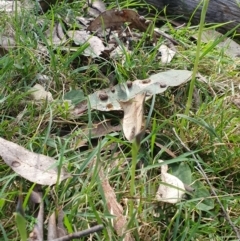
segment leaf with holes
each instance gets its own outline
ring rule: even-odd
[[[98,91],[88,96],[90,103],[92,109],[96,109],[102,111],[123,110],[123,109],[120,103],[122,102],[126,102],[132,99],[137,95],[141,93],[145,93],[146,98],[155,94],[163,93],[169,87],[174,86],[178,86],[190,80],[192,75],[192,71],[182,70],[168,70],[170,71],[162,72],[158,73],[151,76],[147,79],[143,80],[128,81],[125,83],[114,86],[113,87]]]

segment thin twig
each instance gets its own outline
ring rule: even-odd
[[[95,226],[94,226],[86,230],[70,234],[57,239],[51,240],[54,241],[69,241],[75,238],[80,238],[84,236],[86,236],[92,233],[100,231],[105,227],[102,225],[97,225]]]
[[[198,170],[204,178],[208,184],[210,188],[212,193],[213,193],[223,212],[226,220],[227,220],[235,233],[239,241],[240,239],[240,234],[238,228],[235,226],[230,217],[226,211],[218,196],[206,174],[198,160],[195,154],[193,152],[192,155],[195,160],[197,164],[197,168]],[[176,132],[174,128],[173,129],[173,130],[177,138],[185,149],[190,152],[192,151],[188,148],[188,147],[181,139]]]

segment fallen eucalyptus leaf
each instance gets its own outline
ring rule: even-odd
[[[62,209],[61,208],[58,212],[57,225],[57,234],[58,238],[62,237],[66,235],[67,235],[67,231],[65,227],[64,226],[63,222],[64,218],[64,213]]]
[[[110,185],[108,180],[104,174],[102,169],[101,171],[100,169],[99,174],[101,181],[103,191],[107,204],[108,211],[113,215],[116,217],[113,220],[113,226],[118,236],[121,237],[124,235],[124,240],[127,241],[132,241],[134,240],[130,233],[125,233],[127,229],[127,221],[126,216],[123,215],[123,207],[121,206],[117,200],[116,195],[113,189]]]
[[[143,106],[144,108],[145,93],[141,93],[137,95],[132,99],[125,102],[120,102],[120,104],[124,112],[123,125],[123,130],[124,134],[127,139],[127,140],[131,141],[144,129],[145,125],[143,114],[144,110]]]
[[[185,189],[183,182],[180,179],[175,176],[171,175],[172,174],[167,173],[168,167],[168,165],[163,165],[165,164],[161,165],[161,180],[162,182],[159,187],[156,196],[156,198],[158,201],[170,203],[174,204],[180,201],[185,192],[182,190],[186,190]],[[159,163],[164,162],[160,160]]]
[[[223,49],[225,54],[230,57],[233,58],[239,57],[240,55],[240,45],[236,42],[230,38],[226,37],[225,39],[218,43],[216,47],[219,48]],[[223,37],[223,34],[222,34],[215,30],[212,29],[208,29],[204,31],[202,35],[201,41],[205,43],[210,43],[215,41]],[[198,37],[197,33],[196,35],[193,36],[196,40]]]
[[[164,92],[170,86],[178,86],[190,80],[192,73],[191,71],[183,70],[168,70],[170,71],[162,72],[158,73],[151,76],[147,79],[143,80],[136,80],[132,82],[128,82],[114,86],[113,87],[98,91],[88,96],[90,103],[92,109],[96,109],[102,111],[123,110],[119,102],[125,102],[133,98],[140,93],[145,93],[146,97]]]
[[[6,140],[0,137],[0,155],[5,163],[11,167],[14,171],[29,181],[43,185],[52,185],[56,183],[58,179],[58,169],[56,166],[57,161],[50,157],[32,152],[12,142]],[[59,178],[59,182],[71,176],[62,168]]]
[[[94,123],[93,122],[92,127],[90,130],[86,125],[86,128],[82,127],[81,128],[81,132],[76,137],[72,138],[71,145],[72,148],[75,149],[79,148],[86,145],[89,141],[89,137],[91,132],[91,138],[97,138],[105,136],[110,133],[119,131],[123,128],[122,127],[121,125],[111,125],[111,121],[110,120],[106,120],[99,123]]]
[[[48,222],[48,236],[47,234],[48,239],[46,240],[50,241],[55,239],[58,238],[57,235],[57,230],[56,215],[55,210],[50,216]]]
[[[30,201],[35,204],[39,204],[38,212],[36,220],[34,227],[32,231],[29,235],[29,237],[28,241],[42,241],[44,234],[43,236],[44,216],[44,203],[42,199],[42,193],[37,191],[32,191],[31,195],[30,196]]]

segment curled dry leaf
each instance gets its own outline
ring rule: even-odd
[[[52,100],[53,102],[53,98],[51,93],[46,91],[45,91],[44,87],[39,84],[34,85],[29,91],[31,92],[31,94],[32,98],[36,101],[44,101],[46,100],[51,102]]]
[[[101,182],[104,194],[107,204],[108,211],[113,215],[116,216],[113,221],[113,225],[117,235],[121,237],[125,234],[124,240],[127,241],[132,241],[134,240],[130,233],[126,233],[125,235],[126,227],[127,229],[127,222],[126,218],[123,214],[123,207],[119,204],[117,200],[116,195],[113,189],[110,185],[107,178],[105,176],[102,169],[99,173],[101,180]]]
[[[132,99],[140,93],[145,93],[147,97],[156,94],[164,92],[170,86],[178,86],[190,80],[192,75],[192,71],[182,70],[168,70],[170,71],[162,72],[158,73],[151,76],[147,79],[143,80],[136,80],[132,82],[130,81],[123,84],[119,84],[113,87],[98,91],[88,96],[92,109],[96,109],[102,111],[123,110],[119,102],[125,102]],[[104,92],[107,98],[102,99],[99,95]]]
[[[170,63],[174,56],[175,56],[176,52],[172,50],[165,45],[161,45],[158,50],[161,54],[161,62],[165,64],[166,63]]]
[[[168,173],[167,174],[168,166],[169,165],[162,165],[161,168],[161,180],[162,182],[159,187],[156,195],[156,199],[159,201],[171,203],[176,203],[180,201],[185,192],[182,190],[186,190],[185,189],[183,182],[178,178]],[[164,162],[160,160],[159,163]]]
[[[99,56],[105,48],[103,44],[101,39],[95,36],[93,36],[89,35],[86,31],[82,30],[83,31],[74,30],[76,31],[68,31],[67,33],[70,38],[74,41],[76,45],[81,45],[87,42],[89,45],[84,51],[84,55],[86,56],[90,56],[95,57]]]
[[[6,140],[0,137],[0,155],[5,163],[11,167],[14,171],[26,179],[32,182],[43,185],[52,185],[56,183],[58,179],[58,169],[56,163],[57,161],[54,159],[44,155],[35,153],[28,150],[12,142]],[[59,182],[71,176],[62,168],[59,178]]]
[[[127,140],[131,141],[144,129],[145,125],[144,116],[143,118],[144,107],[145,93],[141,93],[137,95],[132,99],[125,102],[120,102],[120,104],[124,112],[123,125],[123,130],[124,134],[127,139]]]

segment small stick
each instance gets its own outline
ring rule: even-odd
[[[97,225],[95,226],[94,226],[90,228],[89,229],[74,233],[64,236],[63,237],[51,240],[52,241],[69,241],[75,238],[80,238],[84,236],[86,236],[92,233],[100,231],[105,227],[102,225]]]
[[[230,217],[226,211],[223,205],[218,197],[216,192],[215,192],[214,188],[211,183],[203,169],[196,156],[193,152],[192,154],[193,158],[196,160],[197,166],[198,171],[200,172],[208,184],[212,192],[216,198],[216,199],[220,206],[223,212],[226,219],[229,223],[236,235],[238,239],[239,241],[240,239],[240,234],[237,227],[235,226]],[[174,128],[173,129],[173,130],[177,138],[185,149],[190,152],[191,151],[188,147],[181,139],[176,132]]]

